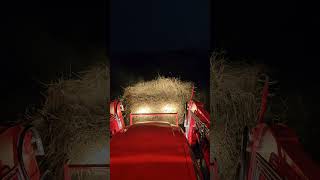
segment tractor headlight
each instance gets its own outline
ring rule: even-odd
[[[146,106],[141,106],[143,107],[139,107],[136,111],[136,113],[140,113],[141,114],[146,113],[150,113],[151,111],[151,109],[150,108]]]

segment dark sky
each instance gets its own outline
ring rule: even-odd
[[[106,17],[107,15],[105,2],[101,1],[89,2],[81,4],[81,2],[63,2],[65,3],[54,2],[49,4],[36,2],[6,2],[1,5],[1,26],[0,30],[1,44],[1,80],[2,84],[1,89],[1,114],[4,119],[15,119],[18,113],[23,113],[26,107],[34,105],[39,105],[41,97],[40,92],[44,90],[39,81],[47,83],[60,77],[64,74],[68,74],[70,67],[72,71],[77,72],[84,69],[89,65],[106,60],[100,57],[105,56],[106,49],[107,25]]]
[[[194,82],[201,91],[208,93],[209,82],[210,32],[209,0],[200,1],[188,0],[178,0],[174,1],[168,0],[154,1],[144,0],[140,1],[122,0],[115,0],[111,2],[110,41],[111,69],[111,97],[115,98],[122,94],[122,88],[140,80],[153,80],[158,74],[171,77],[177,77],[183,80]]]
[[[213,37],[213,41],[217,48],[223,48],[234,55],[253,58],[275,66],[284,67],[293,66],[293,68],[301,67],[303,64],[305,68],[310,63],[314,64],[316,58],[319,57],[318,49],[319,35],[319,27],[320,23],[318,10],[316,4],[308,1],[286,0],[280,1],[274,0],[264,1],[244,0],[246,1],[226,0],[216,0],[213,4],[212,17]]]
[[[188,49],[208,49],[210,41],[209,16],[209,0],[196,1],[194,0],[152,0],[154,1],[146,0],[135,1],[129,0],[111,0],[111,19],[110,23],[111,31],[111,52],[131,52],[162,51]]]

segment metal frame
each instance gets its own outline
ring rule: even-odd
[[[44,151],[42,143],[40,136],[38,132],[34,127],[30,125],[26,127],[25,127],[21,125],[17,125],[5,129],[5,130],[1,132],[4,137],[8,137],[12,138],[12,143],[11,141],[10,147],[12,144],[13,156],[13,162],[14,166],[12,168],[8,166],[4,165],[1,170],[3,170],[3,167],[8,169],[11,168],[5,175],[0,176],[0,179],[12,179],[13,177],[17,178],[21,180],[37,179],[37,174],[41,175],[36,160],[36,156],[40,156],[44,155]],[[36,169],[36,172],[30,177],[26,168],[24,160],[22,156],[24,146],[26,139],[31,144],[35,143],[36,145],[36,150],[34,155],[28,153],[27,155],[33,156],[29,158],[28,159],[28,167],[32,167],[32,168]],[[26,138],[27,133],[32,133],[31,137]]]
[[[3,176],[0,177],[1,179],[2,180],[10,180],[14,178],[17,178],[19,180],[25,180],[24,176],[23,178],[23,173],[21,167],[19,166],[15,166],[15,167],[11,169],[8,173]]]
[[[261,142],[261,140],[264,134],[267,129],[265,124],[264,121],[264,117],[266,110],[267,103],[267,99],[269,92],[269,80],[267,76],[266,79],[262,92],[262,100],[260,110],[258,115],[257,124],[258,124],[253,130],[253,142],[250,147],[251,155],[249,162],[250,162],[248,172],[248,178],[249,180],[253,180],[254,178],[253,176],[255,172],[256,168],[257,164],[256,166],[257,151],[259,146]]]
[[[70,170],[73,169],[81,170],[86,169],[84,170],[99,169],[103,169],[107,170],[111,167],[110,166],[109,164],[65,164],[64,167],[64,180],[71,180],[71,175]]]
[[[132,122],[133,117],[149,116],[160,116],[175,115],[176,117],[176,124],[174,125],[178,126],[178,113],[130,113],[130,125],[134,124]]]

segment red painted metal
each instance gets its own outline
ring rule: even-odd
[[[122,111],[124,110],[121,102],[117,100],[115,100],[110,103],[110,130],[111,136],[120,131],[125,127],[124,118],[123,120]]]
[[[207,112],[204,108],[204,104],[200,102],[192,101],[192,103],[194,103],[197,108],[196,109],[194,112],[196,115],[196,116],[200,118],[203,123],[205,123],[206,127],[209,128],[210,128],[210,116],[209,112]]]
[[[173,126],[167,123],[159,122],[150,122],[148,123],[140,123],[134,124],[126,128],[122,133],[118,133],[113,136],[110,142],[110,146],[111,150],[110,155],[111,161],[110,165],[111,179],[149,179],[162,180],[164,179],[169,180],[177,179],[192,180],[197,179],[198,175],[200,180],[203,178],[201,174],[198,174],[194,166],[195,161],[192,157],[190,148],[181,128],[177,126]]]
[[[130,113],[130,125],[133,125],[133,118],[136,117],[154,116],[162,117],[167,116],[175,116],[175,125],[178,126],[178,113]]]
[[[193,146],[198,142],[200,145],[201,150],[205,161],[208,168],[209,170],[210,164],[210,142],[209,138],[210,120],[210,115],[204,108],[204,107],[203,103],[198,102],[194,100],[190,100],[188,103],[188,108],[186,121],[185,125],[186,129],[186,136],[190,145]],[[207,131],[201,141],[198,137],[202,138],[199,131],[201,130],[196,128],[197,125],[197,121],[201,121],[198,123],[202,123],[206,126],[202,128],[205,128]]]
[[[23,179],[36,180],[40,179],[40,171],[37,164],[36,155],[37,155],[32,145],[33,131],[20,125],[16,125],[11,127],[0,127],[1,131],[0,138],[1,149],[0,160],[0,179],[19,179],[17,178]]]
[[[195,94],[194,86],[193,86],[191,95],[190,99],[187,104],[187,111],[186,118],[184,123],[185,129],[185,135],[187,139],[190,146],[194,147],[198,144],[200,147],[200,151],[201,149],[202,156],[206,164],[206,167],[210,173],[210,142],[209,138],[210,120],[210,114],[205,110],[204,105],[203,103],[193,100],[193,98]]]
[[[208,131],[205,137],[200,134],[200,130],[196,128],[196,121],[204,124],[206,129],[210,129],[210,115],[204,108],[202,103],[193,100],[195,91],[193,87],[190,99],[188,103],[188,110],[185,123],[186,133],[183,132],[179,125],[178,113],[133,113],[129,115],[129,119],[130,125],[112,137],[110,144],[111,154],[110,152],[111,164],[111,179],[202,179],[204,178],[200,170],[198,162],[192,155],[192,146],[201,141],[200,146],[202,155],[204,158],[208,171],[210,171],[209,158],[210,160],[210,151],[209,136]],[[160,116],[164,117],[170,115],[175,116],[176,120],[174,126],[168,123],[152,121],[148,121],[139,123],[133,123],[133,117]]]
[[[66,165],[65,163],[64,168],[64,180],[71,180],[71,177],[70,170],[67,163]]]
[[[256,167],[256,152],[258,147],[259,147],[261,139],[264,129],[265,125],[263,124],[264,120],[264,115],[266,110],[268,91],[268,87],[269,83],[268,79],[266,79],[263,90],[262,95],[262,101],[260,111],[258,117],[258,122],[257,120],[258,125],[253,129],[253,140],[254,138],[252,145],[250,146],[251,152],[251,156],[248,173],[248,179],[251,180],[255,177],[253,177],[254,170]]]
[[[197,134],[196,131],[195,127],[196,125],[195,119],[192,117],[192,113],[190,109],[189,108],[187,113],[186,117],[187,115],[185,126],[186,132],[185,130],[186,137],[190,145],[195,145],[197,141],[196,134]]]
[[[277,175],[283,179],[307,179],[311,180],[320,178],[320,167],[306,154],[305,154],[302,146],[299,142],[297,137],[293,130],[281,124],[277,124],[269,126],[263,123],[261,123],[257,128],[253,130],[253,143],[250,148],[253,149],[257,149],[253,152],[251,152],[251,159],[250,163],[251,170],[248,174],[248,179],[254,179],[254,174],[257,170],[257,159],[256,157],[262,153],[266,154],[270,158],[265,158],[266,161],[268,161],[268,165],[273,168]],[[271,139],[266,137],[269,133],[271,138],[273,139],[274,143],[269,141],[270,144],[275,144],[275,151],[266,151],[264,147],[268,146],[268,144],[265,144],[266,139]],[[262,176],[266,178],[265,175],[260,175]]]
[[[275,179],[314,180],[320,178],[320,167],[312,161],[312,159],[305,154],[302,146],[293,130],[282,124],[277,124],[267,125],[264,121],[264,115],[266,111],[267,98],[268,94],[268,78],[264,86],[263,91],[261,109],[259,113],[257,126],[251,130],[252,138],[249,145],[250,153],[250,161],[247,178],[248,180],[265,179],[270,179],[271,175]]]

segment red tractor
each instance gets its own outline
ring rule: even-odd
[[[110,147],[111,167],[107,164],[86,164],[82,165],[68,164],[64,165],[64,179],[71,179],[76,171],[86,170],[99,172],[97,177],[106,177],[110,169],[110,179],[209,179],[209,138],[210,116],[201,103],[194,101],[192,96],[186,107],[186,112],[183,127],[179,127],[177,113],[150,113],[130,114],[130,124],[126,126],[122,115],[123,107],[120,101],[113,101],[110,105],[110,128],[111,136]],[[268,81],[266,81],[263,92],[261,109],[256,127],[249,132],[249,128],[244,128],[242,141],[241,156],[238,168],[238,174],[237,179],[244,180],[273,180],[280,179],[307,180],[320,179],[320,168],[306,155],[293,130],[282,124],[269,124],[264,121],[268,91]],[[0,126],[0,180],[33,180],[46,179],[50,175],[49,171],[40,172],[37,162],[37,157],[44,155],[41,139],[37,131],[32,126],[13,125],[13,126]],[[152,121],[136,122],[134,118],[156,117],[154,116],[166,117],[170,116],[175,118],[175,123],[170,123],[166,121]],[[212,170],[211,179],[218,180],[218,165],[216,161],[211,166]]]
[[[38,166],[37,160],[43,156],[44,152],[41,139],[36,129],[31,126],[24,127],[23,125],[9,125],[5,126],[0,126],[0,180],[39,180],[52,179],[52,175],[50,171],[41,172]],[[93,179],[99,177],[101,177],[97,179],[102,179],[106,178],[109,170],[109,165],[105,164],[65,164],[63,168],[64,172],[64,180],[70,180],[75,178],[78,179],[83,179],[82,177],[78,177],[80,170],[84,174],[83,172],[88,171],[92,172],[93,169],[95,171],[94,176],[90,175],[89,179]]]
[[[45,154],[44,153],[41,139],[37,131],[32,126],[25,127],[21,125],[10,125],[6,126],[0,126],[0,175],[0,180],[35,180],[44,179],[48,177],[49,171],[44,172],[40,172],[37,162],[37,156],[41,156]]]
[[[263,90],[261,110],[258,117],[258,121],[256,127],[249,132],[249,128],[245,127],[243,133],[241,153],[241,157],[237,173],[238,177],[237,178],[241,180],[315,180],[320,178],[320,167],[312,161],[304,151],[302,146],[299,142],[297,136],[293,130],[282,124],[272,124],[265,122],[264,117],[266,110],[268,91],[268,78]]]
[[[118,100],[111,102],[110,110],[111,114],[110,123],[111,137],[110,146],[111,150],[110,155],[110,175],[111,179],[185,179],[196,180],[209,179],[209,137],[210,117],[208,112],[203,108],[203,104],[192,100],[193,94],[186,106],[186,113],[184,121],[184,127],[180,127],[178,123],[178,113],[138,113],[129,115],[130,122],[128,126],[125,126],[122,114],[124,108]],[[135,121],[134,119],[152,117],[163,117],[159,119],[163,119],[169,118],[169,116],[175,118],[175,122],[163,121],[159,120],[155,121]]]

